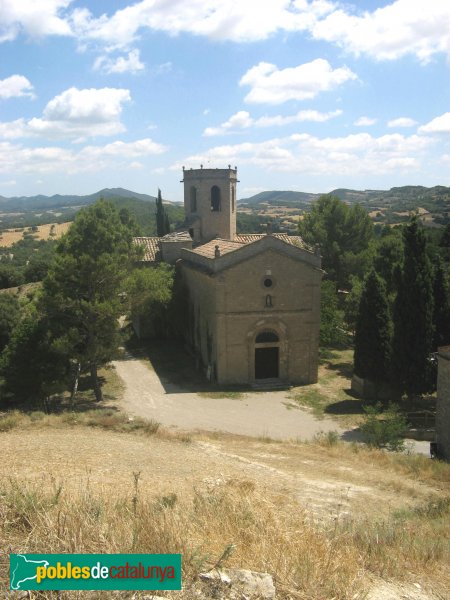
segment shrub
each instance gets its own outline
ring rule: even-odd
[[[386,411],[381,412],[381,404],[379,402],[374,406],[369,406],[364,409],[366,414],[364,424],[360,427],[365,439],[366,443],[370,446],[378,448],[385,448],[391,451],[403,451],[405,446],[403,437],[408,429],[408,424],[404,416],[400,412],[396,405],[390,405]]]

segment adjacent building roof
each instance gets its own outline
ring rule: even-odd
[[[298,247],[311,251],[311,249],[303,240],[300,236],[291,236],[285,233],[274,233],[273,236],[285,242]],[[262,238],[268,234],[241,234],[235,236],[235,241],[245,244],[251,243],[257,241]]]
[[[221,256],[238,249],[243,247],[246,244],[235,241],[230,241],[217,238],[209,242],[201,245],[192,250],[195,253],[208,258],[214,258],[216,254],[216,249],[218,249]]]
[[[144,249],[144,253],[140,261],[145,262],[155,262],[160,260],[160,254],[159,237],[135,237],[134,241],[136,245],[140,246]]]
[[[221,256],[267,237],[267,234],[242,234],[235,236],[235,241],[226,240],[218,238],[196,247],[192,251],[201,256],[208,258],[214,258],[216,254],[216,247],[217,245]],[[161,260],[161,256],[160,243],[165,241],[170,242],[192,241],[188,232],[183,231],[168,234],[162,238],[156,237],[138,237],[134,238],[136,244],[144,247],[144,254],[140,262],[157,262]],[[310,252],[313,250],[298,236],[290,236],[284,233],[276,233],[270,235],[286,243]]]

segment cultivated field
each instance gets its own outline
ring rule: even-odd
[[[3,231],[0,235],[0,247],[10,247],[15,243],[26,237],[26,234],[31,234],[36,240],[58,239],[66,232],[71,224],[71,222],[64,223],[51,223],[37,226],[37,231],[31,231],[31,228],[27,227],[23,228],[10,229]]]

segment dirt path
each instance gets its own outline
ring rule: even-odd
[[[131,358],[114,362],[114,367],[125,385],[125,392],[120,407],[129,414],[155,420],[168,427],[175,427],[185,430],[196,430],[219,431],[256,437],[269,437],[279,440],[295,439],[310,440],[319,432],[337,431],[340,435],[344,432],[335,421],[328,419],[318,420],[310,413],[295,406],[289,399],[286,391],[255,392],[245,393],[242,399],[218,398],[208,398],[195,393],[185,392],[178,386],[162,384],[157,375],[141,360]]]

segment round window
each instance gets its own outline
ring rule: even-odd
[[[268,277],[264,279],[263,283],[266,288],[268,288],[272,287],[273,283],[272,279]]]

